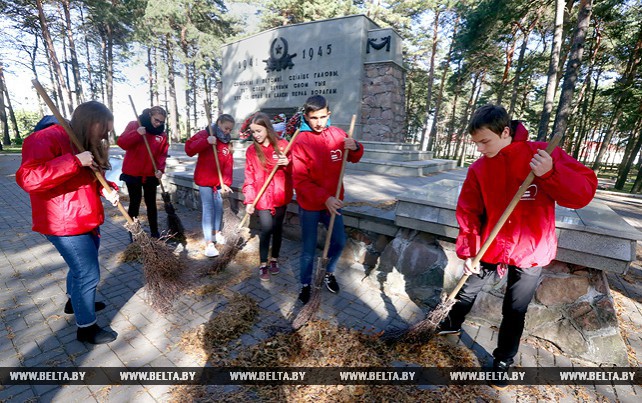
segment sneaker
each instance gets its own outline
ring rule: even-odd
[[[450,326],[448,322],[448,318],[445,319],[445,320],[440,323],[436,330],[436,334],[441,336],[450,335],[460,335],[461,333],[461,328],[457,328]]]
[[[259,268],[260,275],[260,279],[263,281],[269,281],[270,279],[270,274],[267,266],[263,266]]]
[[[221,245],[225,245],[226,241],[225,237],[223,236],[221,232],[219,232],[215,234],[215,241],[216,243]]]
[[[493,364],[493,369],[494,377],[489,382],[490,386],[494,388],[499,390],[503,390],[507,388],[509,384],[510,370],[510,364],[507,362],[494,359]]]
[[[74,314],[74,312],[72,304],[70,299],[69,298],[66,304],[65,303],[64,312],[66,314]],[[99,302],[95,302],[95,311],[97,312],[102,310],[105,309],[106,305],[105,303],[98,301]]]
[[[332,273],[330,273],[325,275],[325,280],[324,282],[328,290],[333,293],[339,293],[340,289],[335,277]]]
[[[303,304],[304,305],[308,303],[310,299],[311,293],[311,289],[310,285],[303,285],[302,287],[298,298]]]
[[[278,265],[277,261],[271,261],[270,263],[269,270],[270,274],[275,275],[276,275],[280,273],[280,269]]]
[[[79,327],[77,330],[77,340],[81,342],[85,342],[96,345],[97,344],[103,344],[111,342],[117,339],[117,335],[113,332],[104,330],[94,323],[93,325],[86,327]]]
[[[203,253],[204,253],[205,256],[210,257],[215,257],[219,255],[219,253],[215,246],[212,242],[209,242],[206,247]]]

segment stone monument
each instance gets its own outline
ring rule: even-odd
[[[220,93],[220,111],[232,114],[241,122],[252,113],[259,110],[272,114],[284,112],[289,119],[308,97],[316,94],[324,96],[330,103],[332,124],[347,129],[352,115],[357,114],[356,138],[367,141],[402,142],[404,133],[405,109],[405,75],[402,60],[402,39],[392,28],[381,28],[363,14],[286,26],[265,31],[245,39],[224,45],[222,51],[222,80]]]

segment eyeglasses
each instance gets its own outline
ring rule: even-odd
[[[161,125],[165,123],[165,120],[161,120],[155,117],[152,117],[153,124],[154,123]]]

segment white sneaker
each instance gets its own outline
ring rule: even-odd
[[[219,253],[215,246],[211,241],[210,243],[208,243],[203,253],[204,253],[205,256],[210,257],[215,257],[219,255]]]
[[[226,241],[225,237],[223,236],[221,232],[219,232],[215,234],[215,239],[216,243],[221,245],[225,245]]]

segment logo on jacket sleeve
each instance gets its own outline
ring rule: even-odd
[[[538,192],[538,188],[536,184],[531,184],[526,190],[524,194],[522,196],[520,200],[535,200],[536,197]]]
[[[343,151],[340,149],[335,149],[337,150],[332,150],[330,153],[331,161],[334,162],[342,160]]]
[[[229,148],[225,147],[226,148],[222,148],[221,153],[221,154],[225,156],[229,155],[230,151],[229,153]]]

